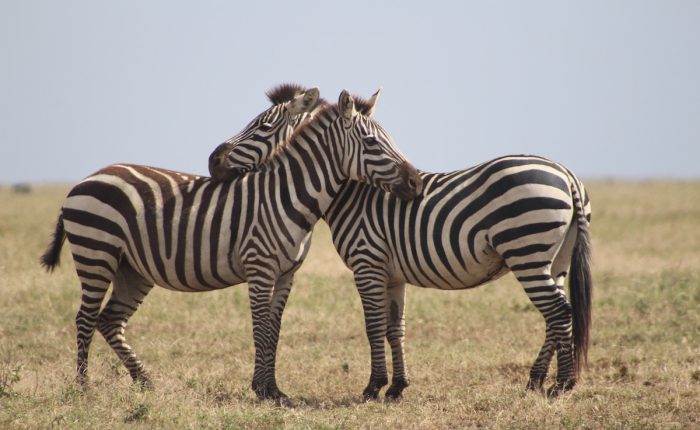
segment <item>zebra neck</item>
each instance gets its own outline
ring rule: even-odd
[[[335,134],[331,132],[332,127],[337,124],[337,115],[327,114],[317,117],[292,136],[291,140],[285,145],[260,169],[263,175],[272,175],[268,181],[274,177],[279,193],[278,198],[288,213],[294,213],[300,222],[302,217],[305,221],[296,223],[309,230],[330,206],[338,192],[345,177],[338,161],[339,155],[332,150],[331,140]]]

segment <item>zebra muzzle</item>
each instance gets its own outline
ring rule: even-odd
[[[400,166],[400,181],[392,187],[392,193],[396,194],[401,200],[411,200],[418,196],[421,193],[423,185],[422,179],[417,170],[411,163],[405,163]]]

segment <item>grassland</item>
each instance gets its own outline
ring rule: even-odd
[[[79,290],[71,258],[65,248],[62,266],[51,276],[41,271],[36,261],[46,245],[67,187],[42,186],[27,194],[14,193],[8,186],[0,188],[0,428],[468,428],[700,428],[700,183],[645,182],[637,183],[593,182],[588,185],[593,200],[594,268],[595,290],[592,341],[589,366],[576,390],[553,401],[524,391],[528,369],[543,339],[544,324],[511,276],[475,290],[450,292],[409,288],[407,300],[407,353],[412,382],[401,403],[361,402],[360,395],[369,375],[369,357],[360,304],[350,274],[334,252],[326,225],[318,224],[310,256],[298,275],[284,316],[278,363],[278,381],[298,406],[289,410],[258,402],[249,387],[253,364],[253,350],[247,294],[244,286],[203,294],[178,294],[155,288],[130,323],[127,334],[155,378],[156,390],[143,392],[133,387],[127,374],[102,338],[96,336],[91,352],[91,387],[84,393],[74,388],[74,317],[79,301]]]

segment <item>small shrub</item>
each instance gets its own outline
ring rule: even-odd
[[[21,380],[20,372],[23,366],[15,362],[14,361],[12,355],[6,355],[0,363],[0,397],[5,397],[13,394],[12,386]]]

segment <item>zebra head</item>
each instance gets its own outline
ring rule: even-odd
[[[338,107],[343,125],[344,142],[342,146],[341,165],[349,178],[368,183],[394,194],[404,200],[409,200],[417,196],[422,191],[422,179],[419,175],[417,170],[396,147],[391,136],[382,126],[371,117],[375,109],[381,90],[377,91],[369,100],[356,100],[344,89],[339,96]]]
[[[275,147],[289,138],[295,130],[309,118],[314,110],[321,102],[318,88],[306,89],[298,85],[290,84],[283,84],[267,92],[267,97],[273,105],[255,118],[238,134],[219,145],[211,154],[209,158],[209,171],[213,180],[218,181],[235,178],[255,169],[266,160]]]

